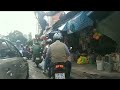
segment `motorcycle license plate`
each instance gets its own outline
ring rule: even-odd
[[[55,79],[65,79],[65,73],[55,73]]]
[[[36,60],[39,60],[39,58],[36,58]]]

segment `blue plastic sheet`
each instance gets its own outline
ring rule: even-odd
[[[79,30],[81,30],[89,26],[92,26],[93,25],[93,21],[85,14],[87,13],[83,11],[78,14],[73,18],[69,21],[67,23],[63,30],[66,31],[67,31],[68,35],[69,34],[73,33]]]

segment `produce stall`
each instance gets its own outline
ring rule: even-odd
[[[63,29],[63,31],[66,31],[67,33],[67,34],[64,40],[68,43],[67,44],[68,47],[72,47],[72,50],[70,50],[73,61],[77,63],[78,64],[89,64],[96,65],[96,69],[99,70],[111,71],[115,71],[119,72],[119,60],[120,62],[119,56],[120,42],[120,34],[119,36],[120,28],[120,24],[119,26],[120,20],[120,13],[119,11],[109,12],[102,11],[100,12],[96,12],[95,11],[96,15],[92,12],[92,13],[88,15],[88,12],[84,12],[82,11],[80,12],[70,20],[67,22],[66,23]]]

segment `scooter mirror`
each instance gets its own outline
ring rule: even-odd
[[[70,50],[72,50],[72,47],[70,47]]]

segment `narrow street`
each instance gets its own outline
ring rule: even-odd
[[[34,62],[31,61],[33,60],[27,60],[29,64],[29,79],[48,79],[48,77],[43,74],[42,72],[43,71],[38,68],[36,66]],[[83,72],[79,72],[79,74],[75,72],[74,68],[74,64],[72,70],[71,75],[71,79],[87,79],[92,78],[90,79],[101,78],[99,77],[97,76],[99,75],[94,75]],[[78,71],[77,70],[77,72],[78,72]]]
[[[29,65],[29,79],[50,79],[45,75],[43,74],[41,69],[37,68],[34,62],[31,61],[33,60],[27,60]],[[78,78],[78,74],[77,76],[75,74],[75,78],[76,77]],[[74,74],[73,73],[73,75],[74,75]],[[73,77],[72,76],[72,78],[73,78]]]
[[[42,72],[42,70],[38,69],[35,64],[35,63],[32,62],[32,60],[28,60],[29,66],[29,79],[47,79],[49,78],[45,76]]]
[[[34,11],[26,12],[20,11],[15,12],[11,11],[0,12],[0,21],[1,25],[0,39],[0,79],[50,79],[47,74],[49,74],[47,69],[44,74],[42,69],[45,63],[44,61],[38,65],[37,64],[43,60],[47,60],[46,61],[47,66],[51,62],[56,62],[52,64],[55,78],[67,78],[67,71],[70,71],[70,79],[120,79],[120,34],[119,36],[120,30],[120,11],[83,11],[76,11]],[[35,60],[39,62],[34,62],[31,60]],[[64,62],[62,64],[59,62]],[[47,68],[50,69],[51,67]]]
[[[111,73],[110,73],[102,71],[98,71],[95,69],[93,69],[94,67],[90,65],[86,65],[86,67],[85,67],[82,65],[75,65],[73,62],[71,74],[71,79],[119,79],[120,78],[119,73],[113,73],[115,72]],[[37,68],[36,65],[31,61],[33,60],[27,60],[29,64],[29,79],[50,79],[45,75],[43,74],[41,69]]]
[[[29,64],[29,79],[48,79],[48,77],[43,74],[42,72],[43,71],[38,68],[36,66],[34,62],[31,61],[33,60],[27,60]],[[89,78],[93,79],[98,78],[98,75],[91,75],[93,74],[90,75],[84,72],[83,74],[83,72],[79,72],[79,74],[74,71],[74,64],[72,70],[71,75],[71,79],[87,79]],[[99,78],[100,78],[100,77],[99,76]]]

